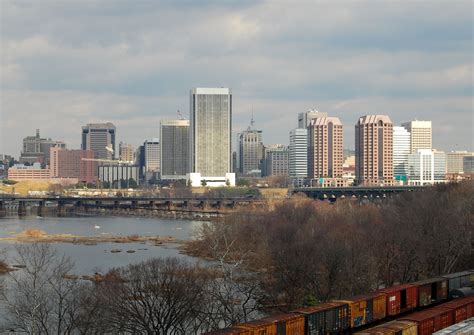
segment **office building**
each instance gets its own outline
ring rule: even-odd
[[[408,156],[411,152],[411,138],[410,134],[405,127],[401,127],[393,126],[393,164],[394,178],[401,183],[407,183]]]
[[[161,153],[160,143],[158,138],[154,138],[145,141],[143,145],[143,157],[145,177],[148,180],[154,178],[154,179],[158,178],[157,175],[160,171],[160,151]]]
[[[308,147],[308,143],[307,128],[297,128],[290,131],[289,146],[289,176],[292,178],[307,178],[307,163]]]
[[[132,146],[132,145],[121,142],[120,141],[119,148],[119,158],[121,161],[133,163],[135,160],[134,153],[134,149]]]
[[[41,141],[40,147],[44,157],[43,161],[45,165],[50,165],[50,151],[53,147],[54,148],[66,149],[66,145],[64,142],[60,141],[56,141],[52,140],[50,138],[44,141]]]
[[[289,152],[288,147],[280,144],[270,145],[265,147],[264,152],[265,157],[262,166],[262,176],[288,176],[289,172]]]
[[[343,175],[343,125],[339,118],[335,117],[318,117],[311,120],[308,129],[308,178],[314,179],[318,179],[320,186],[343,186],[342,173]]]
[[[116,147],[116,127],[112,123],[108,122],[109,123],[100,123],[88,124],[82,127],[82,150],[93,150],[97,158],[102,159],[106,159],[110,160],[115,159]]]
[[[261,162],[263,158],[263,154],[262,131],[260,130],[253,130],[249,128],[241,133],[239,135],[239,172],[244,175],[252,173],[261,172]]]
[[[135,153],[135,163],[140,169],[140,179],[142,179],[144,178],[145,170],[145,162],[144,145],[140,145],[137,149]]]
[[[194,173],[200,173],[202,177],[221,177],[232,171],[231,139],[232,125],[232,95],[229,88],[193,88],[190,93],[190,170]]]
[[[40,162],[36,162],[30,166],[26,166],[23,164],[17,164],[13,166],[8,169],[8,179],[13,181],[32,180],[50,180],[50,172],[49,168],[42,168]]]
[[[93,161],[95,155],[92,150],[69,150],[57,147],[53,147],[50,151],[50,178],[74,178],[83,183],[95,183],[97,178],[97,162]]]
[[[428,149],[418,149],[416,153],[412,153],[408,155],[408,181],[409,185],[418,186],[432,185],[446,182],[446,156],[444,152]]]
[[[162,120],[160,124],[160,137],[161,149],[160,153],[161,171],[161,179],[182,179],[186,178],[186,174],[190,172],[189,159],[189,120]]]
[[[411,153],[416,153],[418,149],[432,149],[432,121],[420,121],[416,120],[414,121],[406,122],[401,125],[405,127],[410,134],[410,141],[411,145],[410,150]]]
[[[114,164],[109,164],[105,163],[98,166],[98,177],[104,186],[104,187],[117,188],[130,188],[139,185],[139,166],[124,165]]]
[[[451,151],[446,154],[447,164],[447,174],[460,174],[464,173],[464,157],[470,156],[474,155],[474,153],[473,153],[466,151]]]
[[[359,118],[355,128],[355,145],[356,167],[355,171],[356,179],[354,183],[368,186],[387,185],[392,185],[394,181],[393,168],[393,124],[389,117],[385,115],[367,115]]]
[[[319,117],[328,117],[327,113],[324,112],[320,112],[314,109],[313,109],[306,112],[298,114],[298,128],[307,128],[310,124],[311,120],[312,120]]]
[[[56,147],[65,148],[66,146],[64,142],[58,141],[54,141],[50,138],[41,138],[39,129],[36,129],[36,136],[28,136],[23,139],[22,151],[19,159],[20,163],[25,163],[32,164],[36,162],[41,163],[45,165],[49,165],[49,155],[51,147]]]
[[[471,155],[463,157],[463,170],[464,174],[474,174],[474,154],[471,154]]]

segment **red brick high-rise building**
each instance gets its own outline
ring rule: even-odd
[[[342,173],[343,175],[343,126],[339,118],[335,117],[318,117],[311,120],[308,130],[308,177],[314,179],[318,179],[322,182],[323,186],[343,186]]]
[[[91,150],[70,150],[53,147],[50,151],[50,174],[51,178],[77,178],[79,182],[88,183],[94,183],[97,178],[97,162],[84,160],[82,158],[93,159],[95,153]]]
[[[355,128],[355,141],[356,171],[355,169],[356,179],[354,183],[369,186],[393,185],[394,181],[393,158],[393,123],[387,115],[367,115],[359,118]]]

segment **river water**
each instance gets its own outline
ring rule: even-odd
[[[187,220],[131,217],[47,217],[41,218],[35,216],[21,217],[8,217],[0,219],[0,237],[11,237],[27,229],[39,229],[44,231],[48,234],[70,234],[80,236],[126,236],[130,235],[151,236],[171,236],[179,240],[187,240],[193,237],[194,232],[202,225],[202,221],[193,221]],[[66,243],[51,243],[60,252],[71,258],[75,265],[74,273],[82,275],[97,272],[103,273],[113,267],[123,266],[155,257],[182,257],[194,262],[194,258],[181,254],[178,249],[179,243],[166,243],[162,245],[146,242],[135,242],[133,243],[99,243],[95,245],[90,245]],[[9,264],[14,264],[14,245],[19,242],[8,241],[0,241],[0,249]],[[121,252],[111,253],[115,249],[119,249]],[[135,253],[127,253],[126,250],[133,250]]]

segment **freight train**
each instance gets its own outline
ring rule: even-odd
[[[328,335],[357,333],[360,329],[368,327],[373,323],[380,323],[385,320],[390,324],[384,324],[386,332],[360,333],[365,334],[424,335],[440,329],[440,325],[449,325],[455,323],[456,317],[453,313],[459,313],[454,305],[448,305],[440,308],[445,308],[430,313],[421,311],[406,315],[412,311],[423,309],[446,301],[451,298],[451,291],[461,296],[474,290],[464,289],[474,287],[474,270],[469,270],[426,280],[385,288],[372,293],[343,300],[338,300],[298,309],[294,311],[236,325],[230,328],[222,329],[206,334],[233,335]],[[474,308],[474,296],[465,299],[472,301],[463,309],[469,309],[466,313],[472,316]],[[391,321],[404,314],[403,320]],[[447,304],[454,304],[459,299],[456,299]],[[430,325],[436,323],[429,333]]]
[[[361,331],[354,333],[360,335],[374,335],[397,334],[394,330],[398,330],[400,335],[429,335],[446,328],[452,325],[457,324],[474,316],[474,296],[468,296],[470,297],[460,298],[426,309],[405,315],[394,321],[390,322]],[[393,326],[399,326],[397,329]]]

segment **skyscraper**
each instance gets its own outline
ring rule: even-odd
[[[50,174],[51,178],[77,178],[79,182],[88,183],[95,183],[97,176],[97,162],[93,161],[94,153],[92,150],[69,150],[57,147],[50,148]]]
[[[119,157],[121,161],[130,162],[134,162],[134,149],[132,146],[132,145],[121,142],[119,144]]]
[[[112,123],[108,122],[109,123],[102,123],[88,124],[82,127],[82,150],[92,150],[95,152],[96,158],[103,159],[115,159],[116,147],[115,139],[116,137],[116,127]]]
[[[343,162],[343,126],[339,118],[335,117],[320,117],[312,119],[308,128],[308,178],[323,180],[323,184],[329,184],[332,186],[342,186]]]
[[[44,163],[45,165],[49,165],[50,153],[50,149],[53,147],[66,148],[66,143],[59,141],[54,141],[50,138],[41,138],[39,129],[36,129],[36,136],[28,136],[23,139],[23,144],[22,149],[19,160],[22,163],[27,163],[31,164],[37,162]]]
[[[410,131],[411,149],[411,153],[416,153],[418,149],[432,149],[432,121],[422,121],[414,120],[416,121],[411,121],[403,123],[402,126],[406,128],[409,133]]]
[[[265,154],[264,165],[262,173],[263,176],[288,176],[288,166],[289,156],[288,147],[280,144],[276,144],[265,147]]]
[[[239,134],[239,172],[243,174],[247,174],[251,172],[251,171],[260,170],[260,165],[263,158],[262,130],[253,130],[249,128]]]
[[[408,157],[411,151],[411,145],[410,134],[405,127],[399,127],[395,126],[393,129],[393,158],[394,178],[399,181],[405,182],[407,181]]]
[[[180,179],[186,177],[186,173],[190,172],[189,161],[189,120],[161,120],[160,125],[161,161],[161,179]]]
[[[289,176],[293,178],[307,178],[307,168],[308,142],[307,129],[297,128],[290,131],[289,146]]]
[[[231,143],[232,95],[229,88],[193,88],[190,93],[190,152],[191,172],[200,173],[202,177],[217,176],[225,176],[226,173],[230,173],[232,169]]]
[[[367,115],[359,118],[355,128],[356,173],[356,177],[355,184],[372,185],[393,185],[393,124],[389,117],[385,115]]]
[[[144,158],[143,156],[144,162],[144,167],[147,174],[159,172],[160,170],[160,143],[158,138],[154,138],[145,141],[143,145],[144,149],[143,148]]]
[[[324,112],[320,112],[314,109],[313,109],[306,112],[298,114],[298,128],[307,128],[310,124],[311,120],[320,117],[326,117],[329,115],[328,114]]]

